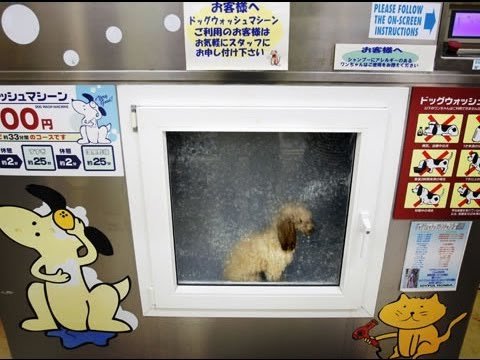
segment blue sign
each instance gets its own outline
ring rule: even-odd
[[[388,2],[373,2],[371,11],[369,38],[403,39],[424,40],[436,40],[438,31],[439,19],[441,11],[441,3],[420,3],[400,2],[396,3]]]

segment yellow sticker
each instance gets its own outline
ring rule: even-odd
[[[452,208],[480,208],[480,182],[478,183],[455,183],[450,206]]]
[[[392,331],[387,332],[383,331],[375,335],[370,332],[379,323],[374,318],[364,325],[357,328],[352,334],[352,338],[356,340],[362,340],[366,343],[375,347],[379,358],[417,358],[436,353],[441,349],[442,343],[447,342],[455,331],[451,329],[468,316],[466,312],[458,313],[453,316],[447,312],[447,306],[440,302],[438,292],[427,298],[417,297],[410,297],[403,292],[398,299],[383,306],[378,315],[379,319],[385,324],[393,328]],[[391,342],[384,343],[390,349],[386,356],[382,357],[378,354],[382,351],[381,344],[386,339],[396,339],[392,348]],[[437,327],[439,321],[446,325],[446,329],[440,331]]]
[[[464,136],[463,141],[465,143],[480,143],[480,115],[478,114],[472,114],[467,116],[467,122]]]
[[[462,150],[461,153],[456,176],[461,177],[480,177],[480,150]]]
[[[452,176],[453,170],[453,165],[455,161],[456,154],[456,150],[452,150],[444,149],[440,150],[418,149],[413,151],[410,169],[409,177],[448,177]]]
[[[416,130],[415,143],[458,143],[459,141],[463,115],[459,114],[419,114],[418,117]]]
[[[445,208],[447,201],[446,201],[450,184],[448,183],[408,183],[405,199],[405,208]]]

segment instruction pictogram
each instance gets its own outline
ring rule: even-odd
[[[446,197],[448,193],[449,185],[448,183],[425,183],[416,182],[407,184],[407,192],[405,202],[405,208],[427,208],[432,209],[437,208],[444,208],[446,205]]]
[[[467,119],[467,123],[463,140],[464,143],[469,144],[480,144],[480,115],[476,114],[470,114]]]
[[[461,125],[462,116],[453,114],[419,114],[415,142],[428,143],[458,143]]]
[[[426,177],[447,176],[451,176],[452,173],[450,164],[453,163],[453,156],[456,151],[442,150],[414,150],[413,152],[410,176],[422,176]]]
[[[468,184],[464,183],[457,187],[457,191],[460,197],[460,202],[458,199],[454,200],[456,198],[452,196],[452,202],[455,201],[455,204],[452,204],[452,207],[458,207],[460,208],[465,206],[476,207],[480,207],[480,184],[476,183],[472,183]],[[476,190],[472,190],[473,186],[475,186],[474,189]]]

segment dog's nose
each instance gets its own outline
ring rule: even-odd
[[[312,223],[306,230],[306,235],[308,235],[308,236],[312,234],[315,228],[315,225]]]

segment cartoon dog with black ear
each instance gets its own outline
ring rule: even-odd
[[[81,94],[89,101],[85,102],[81,100],[72,100],[72,106],[75,111],[83,116],[81,122],[80,133],[82,137],[76,142],[83,144],[93,143],[107,144],[111,142],[107,136],[111,128],[111,124],[99,126],[98,122],[102,117],[107,115],[105,109],[97,104],[94,99],[90,94],[85,93]]]
[[[416,173],[421,173],[425,171],[432,173],[434,168],[435,170],[436,168],[441,170],[442,174],[446,174],[448,170],[449,162],[453,154],[454,153],[450,153],[450,156],[447,158],[429,159],[421,160],[419,163],[418,167],[414,167],[413,170]]]
[[[457,136],[459,132],[458,127],[454,124],[449,125],[451,124],[444,125],[446,124],[440,124],[436,121],[431,121],[428,123],[428,127],[424,128],[423,135],[426,136],[433,136],[437,135],[446,136]]]
[[[434,193],[432,192],[428,189],[420,184],[417,184],[412,190],[412,192],[416,194],[419,198],[421,204],[428,205],[438,205],[444,192],[444,188],[441,194]]]
[[[115,284],[99,283],[88,287],[82,267],[96,262],[99,253],[103,255],[112,255],[113,251],[110,241],[101,231],[91,226],[87,226],[66,207],[66,200],[62,195],[49,187],[31,184],[26,187],[27,191],[47,204],[51,211],[43,217],[36,212],[16,206],[0,206],[0,230],[12,240],[21,245],[34,249],[39,255],[30,268],[31,274],[39,280],[30,284],[27,291],[28,299],[32,308],[35,313],[35,317],[22,321],[21,326],[24,330],[33,331],[64,330],[81,332],[90,331],[118,333],[131,331],[133,327],[127,322],[116,317],[120,302],[126,297],[130,289],[130,280],[128,276]]]

